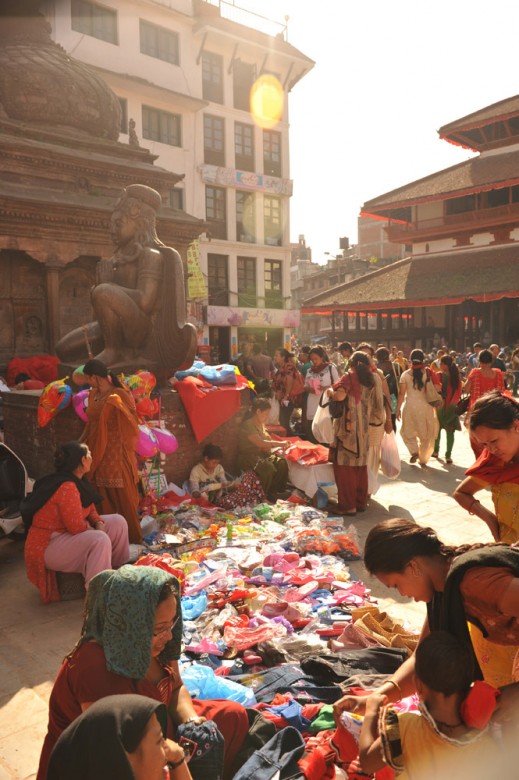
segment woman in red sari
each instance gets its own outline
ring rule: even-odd
[[[480,350],[478,357],[480,368],[475,368],[471,371],[463,388],[465,392],[470,394],[469,412],[472,409],[477,400],[486,394],[495,390],[502,392],[505,389],[503,372],[500,369],[492,368],[494,358],[489,349]],[[483,447],[475,436],[471,433],[470,440],[473,451],[476,458],[480,456],[483,451]]]
[[[91,387],[88,399],[87,415],[88,421],[82,438],[89,447],[92,454],[91,481],[103,499],[102,506],[102,513],[117,513],[123,516],[128,524],[130,543],[142,543],[142,535],[137,510],[139,501],[137,464],[135,451],[139,434],[137,414],[133,397],[129,389],[123,386],[101,361],[92,359],[85,364],[83,371],[86,380]]]

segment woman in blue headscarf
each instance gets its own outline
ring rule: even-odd
[[[221,778],[217,756],[223,752],[222,737],[225,749],[223,779],[228,780],[233,776],[233,764],[248,731],[248,717],[244,706],[232,701],[193,701],[180,676],[178,665],[181,650],[182,624],[178,581],[171,574],[154,567],[125,565],[116,571],[109,570],[101,573],[91,580],[86,603],[84,624],[79,642],[61,666],[50,697],[48,732],[43,746],[37,780],[46,780],[50,753],[62,731],[95,701],[109,695],[135,693],[155,699],[166,705],[169,718],[169,736],[175,738],[179,733],[191,740],[210,747],[213,752],[212,777]],[[195,764],[207,757],[197,752],[189,766],[195,780],[200,777]],[[207,760],[203,766],[207,777]]]

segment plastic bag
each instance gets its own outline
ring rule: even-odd
[[[279,417],[280,405],[278,399],[274,398],[269,399],[270,403],[270,410],[267,418],[266,425],[279,425]]]
[[[377,492],[380,486],[378,479],[375,473],[367,466],[368,476],[368,494],[373,496]]]
[[[213,699],[223,699],[232,700],[242,704],[246,707],[252,707],[257,703],[252,689],[220,676],[215,676],[213,669],[194,662],[191,666],[182,669],[181,676],[191,696],[202,700]]]
[[[328,397],[324,391],[320,398],[318,407],[312,422],[312,432],[316,440],[322,444],[331,444],[334,440],[333,421],[330,414],[329,404],[324,400]]]
[[[223,364],[218,366],[207,366],[201,369],[199,376],[207,382],[216,386],[225,385],[237,385],[236,366],[228,364]]]
[[[390,479],[395,479],[400,475],[401,467],[401,463],[394,431],[390,433],[384,433],[381,445],[381,454],[380,467],[383,474]]]

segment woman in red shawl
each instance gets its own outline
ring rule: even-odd
[[[511,544],[519,540],[519,401],[499,392],[491,392],[479,399],[474,405],[470,413],[469,424],[471,436],[475,437],[484,449],[478,460],[466,471],[466,479],[459,485],[454,493],[454,497],[461,506],[487,523],[496,541]],[[477,492],[487,487],[491,488],[495,513],[488,510],[474,497]]]

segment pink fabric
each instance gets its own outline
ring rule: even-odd
[[[97,574],[105,570],[118,567],[127,562],[129,557],[128,528],[126,521],[120,514],[101,515],[106,532],[95,530],[87,530],[74,536],[68,533],[56,533],[52,535],[44,555],[45,566],[54,571],[69,572],[78,572],[84,575],[86,585]]]

